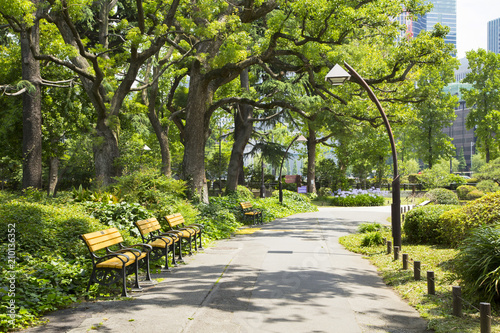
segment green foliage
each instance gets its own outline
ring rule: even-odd
[[[500,233],[500,229],[498,224],[495,225],[482,227],[475,230],[464,240],[459,253],[455,261],[456,270],[462,282],[461,284],[468,295],[478,301],[485,302],[490,302],[500,299]]]
[[[318,195],[322,197],[326,197],[331,196],[332,192],[332,189],[328,187],[321,187],[318,191]]]
[[[457,186],[456,192],[459,199],[464,200],[465,200],[468,193],[477,189],[475,186],[467,185],[462,185],[458,187]]]
[[[439,226],[441,222],[440,217],[443,213],[457,208],[459,206],[453,205],[429,205],[427,206],[417,207],[408,212],[405,218],[403,228],[406,237],[406,241],[411,244],[439,244],[443,242],[443,235],[446,231]]]
[[[362,223],[362,224],[358,226],[358,232],[361,233],[366,233],[378,231],[382,228],[381,224],[377,223]]]
[[[367,194],[360,194],[356,195],[352,195],[344,197],[330,197],[330,204],[333,206],[355,207],[368,206],[380,206],[384,205],[385,201],[383,197],[379,195]]]
[[[152,214],[142,206],[136,203],[132,204],[125,202],[116,203],[100,202],[87,202],[85,205],[89,214],[93,217],[97,219],[103,224],[110,227],[115,227],[119,230],[125,230],[135,237],[140,237],[138,229],[134,226],[134,222],[152,217]]]
[[[369,247],[382,245],[384,244],[384,240],[382,235],[379,230],[374,232],[370,232],[365,235],[362,239],[361,242],[361,246],[365,247]]]
[[[449,205],[458,205],[459,201],[457,195],[452,191],[447,189],[441,188],[436,188],[429,191],[425,195],[427,199],[436,204]]]
[[[425,169],[418,177],[421,182],[425,184],[425,186],[432,189],[435,188],[450,186],[452,183],[460,185],[467,183],[463,178],[454,174],[450,173],[450,168],[449,161],[442,160],[436,164],[430,169]]]
[[[483,180],[476,184],[477,189],[483,192],[489,193],[491,192],[495,192],[500,190],[500,186],[495,182],[493,180],[487,179],[489,180]]]
[[[254,196],[251,190],[244,186],[238,185],[237,188],[237,197],[243,201],[247,200],[251,200],[254,199]]]
[[[443,239],[443,243],[454,246],[461,243],[471,230],[481,226],[495,224],[500,222],[500,192],[497,192],[488,194],[474,201],[461,208],[445,212],[441,216],[441,226]]]
[[[467,193],[466,198],[468,200],[475,200],[484,196],[484,192],[481,191],[476,189],[477,190],[470,191],[472,192]]]
[[[77,297],[85,290],[89,272],[88,250],[79,237],[82,234],[103,229],[106,227],[85,213],[78,205],[50,205],[16,199],[3,202],[0,208],[0,298],[4,300],[12,299],[8,294],[9,279],[15,276],[15,303],[18,310],[14,327],[19,328],[36,323],[40,315],[75,302]],[[14,267],[8,266],[7,253],[8,246],[11,242],[11,234],[15,235],[16,262]],[[6,331],[10,326],[7,320],[4,301],[0,307],[0,331]],[[6,195],[1,195],[3,201]]]

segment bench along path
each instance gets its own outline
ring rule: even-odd
[[[161,273],[153,278],[163,277],[163,281],[141,293],[133,293],[134,299],[129,301],[86,303],[75,308],[57,312],[50,316],[51,323],[47,327],[28,330],[32,332],[86,332],[93,326],[108,332],[231,332],[337,332],[341,333],[362,332],[426,332],[426,322],[418,317],[417,312],[398,297],[390,288],[385,286],[375,269],[366,259],[345,250],[338,242],[338,237],[354,231],[359,224],[366,221],[387,223],[386,219],[390,214],[388,207],[373,208],[321,208],[319,212],[295,215],[263,226],[252,234],[237,236],[229,240],[219,241],[217,245],[186,259],[188,265],[176,267],[172,273]]]

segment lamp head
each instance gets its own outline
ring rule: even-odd
[[[336,64],[329,72],[325,77],[325,80],[329,82],[330,84],[335,85],[342,85],[345,81],[350,79],[351,75],[340,66],[340,65]]]
[[[306,139],[303,135],[301,135],[295,140],[298,142],[305,142],[307,141],[307,137]]]

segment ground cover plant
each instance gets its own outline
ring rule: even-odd
[[[59,199],[47,198],[43,192],[32,191],[22,196],[0,190],[0,297],[3,301],[0,307],[0,331],[21,328],[38,323],[42,315],[83,299],[91,268],[91,264],[87,249],[78,236],[82,234],[115,226],[120,230],[126,243],[132,244],[140,242],[132,226],[134,221],[151,217],[160,218],[170,213],[181,212],[188,222],[205,223],[204,242],[209,243],[214,240],[228,237],[243,224],[239,202],[251,201],[253,206],[263,210],[265,222],[297,213],[317,210],[308,197],[294,192],[284,191],[283,205],[279,203],[276,191],[271,198],[256,199],[248,189],[240,186],[234,194],[222,197],[212,198],[210,204],[193,204],[184,197],[183,182],[156,175],[149,178],[145,175],[129,176],[112,187],[99,191],[76,190],[80,193],[62,194]],[[93,284],[89,296],[101,295],[115,297],[119,294]],[[7,306],[11,299],[15,302],[16,312],[15,323],[8,315]],[[10,280],[15,281],[15,293],[9,289]],[[10,239],[15,246],[8,259]],[[114,202],[113,197],[128,201]],[[148,180],[148,189],[143,183]],[[14,265],[9,265],[9,258]]]
[[[372,188],[367,190],[355,189],[347,191],[339,190],[331,193],[331,197],[329,197],[330,204],[333,206],[347,206],[351,207],[362,206],[379,206],[384,205],[385,201],[384,197],[389,193],[387,191],[383,191],[377,188]]]
[[[456,249],[432,245],[411,245],[403,243],[402,253],[408,253],[410,262],[408,270],[403,270],[401,260],[395,261],[392,254],[387,255],[385,245],[365,246],[361,245],[366,234],[359,233],[341,237],[339,242],[348,250],[365,255],[378,269],[385,282],[399,293],[401,297],[417,310],[424,319],[428,320],[428,327],[438,333],[473,333],[480,332],[480,320],[478,311],[474,307],[479,307],[479,302],[468,298],[473,307],[464,302],[463,318],[453,317],[452,312],[452,286],[459,285],[459,277],[454,270],[456,256],[460,252]],[[434,271],[436,284],[436,295],[428,295],[425,271]],[[422,280],[418,281],[414,280],[411,262],[416,260],[421,261]],[[492,332],[500,332],[500,321],[498,309],[493,309]],[[385,237],[390,238],[390,231],[382,229],[381,233]]]

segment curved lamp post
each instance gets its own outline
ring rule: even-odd
[[[283,201],[282,179],[282,169],[284,161],[286,157],[288,151],[292,145],[295,141],[300,142],[304,142],[308,140],[303,136],[301,135],[297,135],[292,141],[287,148],[281,162],[279,174],[279,202],[282,203]]]
[[[401,227],[400,208],[401,204],[400,195],[400,179],[398,169],[398,164],[396,147],[394,137],[387,117],[379,101],[371,89],[361,76],[350,66],[345,61],[344,64],[348,71],[345,71],[342,67],[337,64],[332,68],[325,78],[329,82],[333,85],[340,85],[352,77],[365,89],[371,99],[377,107],[383,119],[389,138],[392,150],[393,165],[394,171],[393,170],[392,195],[391,218],[392,224],[392,234],[394,242],[394,246],[398,246],[401,250]]]

